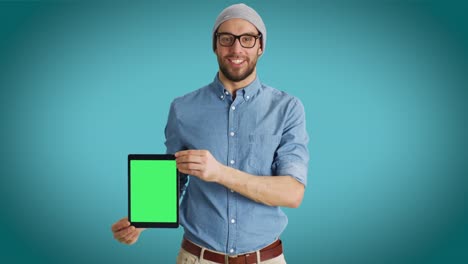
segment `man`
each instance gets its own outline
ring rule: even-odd
[[[167,152],[175,153],[178,170],[183,173],[182,184],[184,193],[180,210],[180,221],[184,229],[184,238],[176,263],[286,263],[279,238],[287,223],[287,218],[279,206],[298,207],[302,201],[307,180],[308,155],[304,108],[298,99],[261,83],[256,74],[256,64],[266,47],[266,28],[260,16],[251,8],[243,4],[235,4],[223,10],[216,20],[213,30],[213,48],[218,60],[219,72],[211,84],[177,99],[172,102],[165,131]],[[131,244],[136,242],[143,229],[134,229],[125,218],[113,225],[114,237],[121,242]]]

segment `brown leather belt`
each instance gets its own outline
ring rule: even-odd
[[[222,254],[207,250],[205,250],[203,257],[204,259],[218,263],[235,264],[253,264],[257,263],[257,256],[256,252],[249,253],[235,256],[231,257],[228,255]],[[265,261],[277,257],[283,253],[282,243],[280,239],[266,247],[260,250],[260,261]],[[181,247],[188,252],[200,258],[202,248],[197,245],[186,239],[183,239]]]

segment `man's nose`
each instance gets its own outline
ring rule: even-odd
[[[237,37],[231,47],[231,50],[235,51],[239,51],[243,49],[243,48],[240,43],[240,39],[238,38]]]

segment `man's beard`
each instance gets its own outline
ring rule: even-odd
[[[256,59],[247,65],[247,69],[243,73],[231,72],[229,71],[229,67],[226,62],[225,64],[223,60],[223,59],[218,56],[218,62],[220,70],[227,79],[233,82],[239,82],[244,80],[249,76],[252,74],[255,69],[256,64],[257,60]],[[247,59],[246,62],[248,63]]]

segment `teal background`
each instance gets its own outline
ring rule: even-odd
[[[311,153],[308,185],[304,200],[299,209],[285,209],[289,217],[289,224],[282,237],[288,263],[468,263],[467,149],[468,17],[466,4],[453,1],[266,1],[246,1],[262,15],[268,30],[268,48],[258,64],[259,76],[263,82],[301,98],[306,109]],[[114,241],[110,230],[111,224],[127,214],[127,153],[161,153],[165,152],[163,132],[171,100],[211,82],[217,70],[217,62],[211,48],[211,29],[217,14],[232,1],[103,2],[55,1],[51,2],[0,2],[0,62],[1,172],[0,185],[1,227],[0,254],[4,263],[174,263],[183,230],[146,230],[134,246],[126,246]]]

